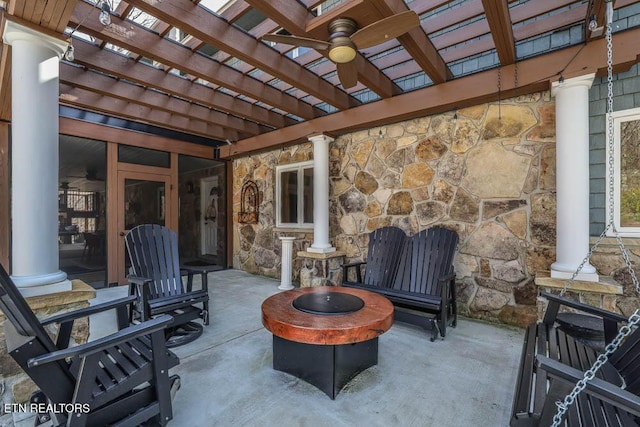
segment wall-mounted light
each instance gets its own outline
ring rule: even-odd
[[[111,24],[111,20],[110,16],[111,8],[108,2],[106,0],[101,2],[101,11],[99,17],[99,21],[102,25],[107,26]]]

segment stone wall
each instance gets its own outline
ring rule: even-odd
[[[475,317],[517,324],[526,324],[536,317],[534,275],[537,270],[548,270],[555,257],[555,106],[548,91],[448,113],[403,122],[340,136],[330,146],[330,236],[334,247],[345,252],[347,262],[366,258],[368,232],[386,225],[395,225],[412,234],[431,226],[439,224],[455,229],[461,237],[455,261],[462,313]],[[277,278],[279,274],[279,231],[274,228],[275,165],[308,160],[313,157],[310,143],[236,160],[234,166],[234,267]],[[247,178],[255,180],[260,190],[260,223],[253,225],[237,224],[241,186]],[[313,239],[310,233],[299,233],[294,252],[305,249]],[[294,261],[294,282],[300,266]]]

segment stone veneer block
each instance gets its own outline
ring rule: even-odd
[[[328,286],[337,286],[342,284],[342,270],[343,260],[346,253],[343,251],[336,251],[329,253],[316,253],[304,251],[299,251],[297,256],[301,263],[300,270],[300,287]]]
[[[566,290],[577,292],[587,292],[608,295],[623,295],[623,288],[612,279],[608,277],[600,277],[600,282],[594,282],[575,280]],[[562,279],[551,279],[549,272],[536,272],[535,284],[541,288],[546,288],[563,289],[567,280]]]

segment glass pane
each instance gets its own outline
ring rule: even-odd
[[[621,203],[620,218],[621,226],[626,227],[640,227],[640,168],[637,166],[640,165],[640,120],[621,122],[621,140],[620,138],[621,168],[620,176],[621,182]]]
[[[169,168],[170,166],[170,154],[167,152],[143,148],[124,145],[118,145],[118,161],[126,163],[160,167]]]
[[[303,195],[304,223],[313,223],[313,168],[304,169],[303,182]]]
[[[69,279],[80,279],[96,288],[106,287],[106,264],[106,146],[105,142],[63,135],[59,136],[58,222],[59,260],[60,269],[66,273]]]
[[[280,195],[281,223],[298,223],[298,218],[297,206],[298,198],[297,196],[298,192],[298,182],[297,171],[292,171],[281,172],[281,193]]]
[[[138,225],[145,224],[154,224],[165,225],[165,182],[150,181],[130,179],[125,179],[125,228],[128,230]]]

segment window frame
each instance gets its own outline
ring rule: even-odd
[[[313,228],[313,223],[304,223],[304,170],[310,169],[313,170],[314,163],[312,159],[311,161],[308,161],[276,166],[275,204],[276,210],[276,228],[286,228],[309,229]],[[283,172],[290,172],[293,171],[297,171],[298,188],[297,201],[297,207],[298,219],[297,223],[286,223],[282,222],[281,213],[281,186],[282,188],[281,177]]]
[[[640,108],[634,108],[618,111],[611,113],[613,120],[614,179],[613,192],[613,197],[610,196],[610,188],[609,181],[611,167],[608,160],[610,155],[610,150],[608,126],[608,115],[604,117],[606,120],[605,129],[606,135],[605,139],[606,143],[606,157],[605,161],[606,169],[606,174],[605,178],[606,186],[606,199],[605,204],[606,208],[605,217],[605,224],[608,224],[609,219],[610,201],[613,198],[614,210],[614,224],[619,236],[626,237],[640,237],[640,227],[623,227],[621,224],[621,129],[621,123],[631,121],[640,120]],[[613,230],[607,230],[607,236],[614,236]]]

